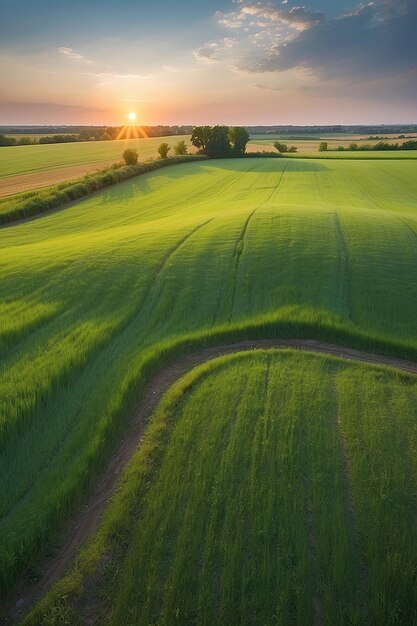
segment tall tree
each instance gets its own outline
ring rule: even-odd
[[[228,138],[232,145],[232,150],[234,155],[238,156],[242,156],[246,150],[246,146],[250,139],[249,134],[245,128],[241,127],[230,127],[228,133]]]
[[[191,141],[192,145],[193,145],[199,149],[205,154],[212,135],[212,128],[209,126],[200,126],[194,128],[191,135]]]
[[[206,152],[207,156],[214,158],[219,157],[226,157],[231,156],[231,146],[230,141],[228,136],[229,130],[228,126],[224,126],[216,125],[211,130],[211,135],[210,139],[206,148]]]

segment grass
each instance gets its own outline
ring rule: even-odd
[[[416,564],[414,522],[417,504],[416,465],[417,383],[413,376],[399,375],[393,370],[349,363],[330,357],[274,350],[242,353],[213,360],[193,370],[171,388],[152,417],[145,439],[133,459],[121,488],[111,504],[100,533],[106,549],[106,567],[88,591],[63,595],[62,582],[58,597],[64,597],[67,623],[87,623],[93,613],[96,623],[113,625],[212,624],[298,624],[302,625],[413,624],[417,618],[417,599],[414,581]],[[66,623],[52,619],[62,602],[41,603],[24,624]],[[88,559],[85,549],[78,560],[78,573],[85,568]]]
[[[51,210],[59,208],[101,190],[139,175],[154,171],[166,166],[192,161],[203,160],[205,156],[189,155],[176,156],[161,160],[150,160],[141,164],[128,166],[116,165],[85,176],[81,178],[65,182],[42,189],[13,195],[12,197],[0,198],[0,225],[15,222],[25,218],[35,216]]]
[[[0,384],[0,464],[1,486],[0,513],[0,584],[4,593],[35,559],[53,532],[82,500],[123,432],[145,382],[164,362],[204,345],[255,337],[312,337],[417,360],[417,245],[417,189],[416,164],[412,161],[335,161],[250,158],[179,165],[139,177],[108,189],[61,212],[27,223],[2,230],[0,253],[0,344],[2,351],[2,372]]]
[[[163,141],[173,146],[181,139],[185,139],[189,143],[189,137],[170,136],[125,141],[125,140],[89,142],[82,142],[63,144],[20,146],[8,147],[0,150],[0,180],[13,176],[32,173],[41,173],[71,166],[103,164],[105,161],[109,164],[119,161],[123,152],[126,147],[137,149],[139,153],[141,161],[158,157],[157,148]]]

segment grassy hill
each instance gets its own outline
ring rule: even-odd
[[[410,498],[410,479],[417,467],[417,380],[397,377],[392,371],[340,361],[332,358],[287,352],[261,351],[254,354],[248,352],[211,361],[177,383],[159,407],[152,426],[165,429],[165,442],[151,480],[138,499],[139,515],[130,515],[131,526],[99,592],[105,600],[97,623],[139,625],[158,624],[272,624],[278,619],[281,624],[395,624],[390,614],[395,606],[397,623],[414,623],[417,599],[413,576],[415,565],[415,535],[411,521],[415,513],[415,499]]]
[[[0,343],[3,355],[0,388],[0,473],[2,480],[0,511],[0,580],[5,590],[44,547],[54,529],[82,499],[124,431],[145,381],[161,364],[199,346],[250,337],[312,337],[417,360],[417,163],[410,161],[334,161],[278,159],[243,159],[180,165],[121,184],[52,216],[2,230],[0,254]],[[400,419],[402,399],[393,402],[393,414]],[[410,498],[415,498],[414,486],[409,482]]]

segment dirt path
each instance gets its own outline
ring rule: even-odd
[[[185,356],[161,369],[148,383],[130,425],[125,437],[112,457],[88,501],[71,522],[68,528],[62,545],[54,557],[41,561],[43,576],[34,584],[23,583],[15,589],[12,602],[5,608],[3,624],[16,624],[29,607],[51,587],[63,575],[68,564],[83,544],[96,530],[108,502],[111,497],[118,479],[129,460],[137,448],[143,433],[148,418],[164,394],[177,379],[196,366],[216,357],[252,349],[280,349],[293,348],[304,351],[326,354],[349,360],[371,364],[391,366],[409,373],[417,375],[417,363],[336,346],[313,340],[272,340],[264,339],[207,348]]]
[[[57,168],[39,172],[33,172],[0,178],[0,198],[27,191],[32,191],[77,178],[86,174],[100,170],[112,163],[111,159],[107,160],[79,165],[64,166]]]

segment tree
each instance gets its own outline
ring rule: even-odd
[[[188,154],[187,144],[186,144],[185,140],[180,140],[174,147],[174,154],[177,155],[184,155]]]
[[[123,160],[124,160],[126,165],[136,165],[138,162],[138,154],[137,150],[133,149],[127,149],[123,152],[122,156]]]
[[[159,146],[158,151],[159,154],[161,159],[166,159],[171,148],[168,143],[163,143]]]
[[[282,154],[288,152],[288,146],[285,144],[278,141],[277,140],[274,144],[275,149]]]
[[[213,127],[208,126],[194,127],[191,137],[191,142],[195,147],[199,148],[199,152],[213,158],[232,156],[232,149],[229,138],[229,127],[217,125]]]
[[[288,151],[288,152],[292,153],[296,153],[297,151],[297,147],[295,146],[291,146]]]
[[[21,145],[31,145],[34,143],[32,139],[29,137],[22,137],[18,140],[18,144]]]
[[[228,133],[228,138],[232,146],[232,150],[234,155],[238,156],[242,156],[246,150],[246,146],[250,138],[249,134],[245,128],[241,127],[230,127]]]
[[[349,150],[351,151],[355,151],[359,149],[359,147],[357,143],[351,143],[349,146]]]
[[[191,142],[196,148],[200,149],[202,153],[206,154],[207,148],[212,136],[212,128],[209,126],[200,126],[194,128],[191,135]]]
[[[328,150],[328,143],[324,141],[320,143],[319,148],[319,152],[323,152]]]
[[[89,141],[90,139],[90,134],[89,130],[85,129],[80,132],[78,138],[79,141]]]
[[[211,135],[210,139],[206,148],[206,153],[208,157],[214,158],[223,157],[227,157],[231,155],[231,146],[228,135],[230,129],[226,126],[215,125],[211,130]]]

